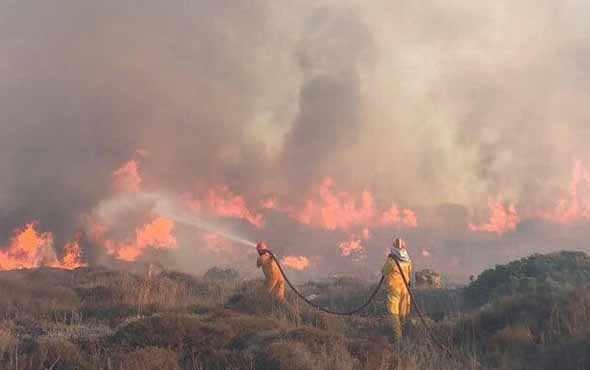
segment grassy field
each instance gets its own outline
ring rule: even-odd
[[[308,307],[290,295],[286,304],[274,302],[261,293],[261,280],[243,281],[234,275],[210,274],[205,277],[197,277],[166,270],[154,277],[100,268],[81,268],[73,271],[42,269],[0,272],[0,368],[19,370],[60,369],[119,370],[192,369],[445,369],[590,369],[590,294],[583,282],[553,285],[562,288],[509,292],[484,301],[472,290],[483,284],[488,288],[485,273],[470,288],[470,295],[459,289],[417,292],[418,302],[428,314],[429,331],[425,330],[414,316],[408,325],[406,338],[402,343],[392,344],[389,339],[390,328],[385,313],[383,291],[364,315],[343,318],[328,316]],[[339,309],[355,307],[373,287],[369,284],[352,278],[302,285],[303,291],[319,295],[318,302]],[[533,280],[541,275],[519,277]],[[560,279],[552,274],[553,282]]]

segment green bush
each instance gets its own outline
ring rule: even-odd
[[[524,295],[547,292],[556,292],[562,290],[570,290],[590,280],[590,256],[582,252],[561,252],[545,255],[536,254],[505,265],[498,265],[493,269],[486,270],[473,282],[465,289],[465,296],[469,303],[475,306],[480,306],[500,297],[518,294]]]

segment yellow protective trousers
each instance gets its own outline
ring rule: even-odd
[[[393,334],[394,339],[398,340],[402,338],[402,327],[406,319],[410,312],[411,304],[410,295],[405,285],[396,262],[390,256],[383,268],[382,272],[385,277],[388,290],[387,304],[387,308],[392,320]],[[411,262],[399,262],[402,271],[409,285],[412,269]]]
[[[264,282],[265,291],[275,298],[279,300],[283,301],[285,297],[285,282],[281,273],[276,263],[268,252],[258,256],[257,263],[257,267],[262,269],[265,276],[265,284]]]

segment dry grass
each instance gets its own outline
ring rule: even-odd
[[[586,288],[565,297],[537,297],[535,302],[511,297],[479,312],[464,314],[452,304],[437,321],[430,321],[431,330],[445,349],[441,349],[418,322],[413,319],[406,327],[407,339],[397,344],[390,343],[390,321],[374,308],[369,314],[347,318],[328,316],[308,307],[288,294],[286,303],[276,302],[261,291],[260,281],[239,282],[235,279],[207,279],[165,271],[154,277],[102,269],[83,268],[71,272],[47,269],[0,273],[0,370],[68,370],[233,369],[237,370],[256,369],[385,369],[408,370],[431,369],[481,369],[478,360],[490,368],[548,369],[561,362],[578,369],[590,368],[587,349],[590,330],[590,294]],[[354,306],[364,293],[350,294],[350,301],[342,303],[358,283],[340,284],[340,290],[329,284],[321,293],[328,302]],[[440,299],[442,292],[428,293]]]
[[[139,369],[148,370],[180,370],[178,358],[178,354],[174,351],[157,347],[146,347],[128,352],[118,353],[112,360],[109,370],[135,370]]]

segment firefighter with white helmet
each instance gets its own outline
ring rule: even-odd
[[[386,285],[388,289],[387,307],[391,317],[393,329],[393,339],[397,341],[402,338],[402,327],[406,319],[410,312],[411,302],[410,294],[404,282],[404,278],[409,286],[412,269],[412,263],[406,248],[406,241],[400,238],[396,238],[391,248],[382,272],[386,279]]]

